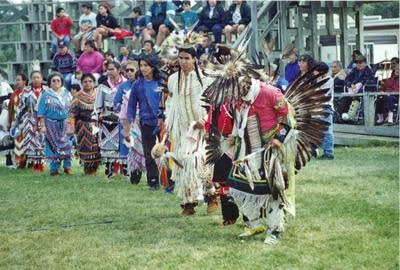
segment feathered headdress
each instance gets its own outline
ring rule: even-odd
[[[199,44],[203,43],[203,36],[193,31],[197,25],[198,21],[194,24],[188,29],[182,29],[172,18],[168,17],[169,21],[173,25],[175,29],[170,34],[162,43],[159,50],[160,56],[166,58],[171,61],[177,58],[178,54],[178,50],[181,48],[193,48]]]
[[[204,71],[205,75],[216,78],[212,84],[204,91],[203,96],[204,100],[211,105],[219,106],[226,102],[234,105],[243,95],[241,85],[242,78],[251,78],[264,81],[268,81],[268,77],[263,70],[263,65],[257,64],[257,60],[255,65],[246,59],[244,48],[241,52],[234,49],[226,48],[223,47],[218,50],[224,49],[229,51],[229,54],[215,55],[217,62],[211,64]]]

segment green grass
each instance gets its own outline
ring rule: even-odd
[[[103,177],[87,177],[82,175],[82,169],[76,165],[73,176],[49,177],[48,173],[34,174],[29,170],[12,170],[0,166],[0,269],[214,269],[399,269],[399,262],[399,164],[398,147],[363,147],[359,148],[337,148],[334,161],[322,161],[314,160],[301,171],[297,178],[297,217],[288,217],[286,231],[278,245],[272,247],[264,246],[262,235],[241,243],[236,237],[242,230],[242,222],[226,227],[219,227],[221,219],[219,211],[207,216],[205,205],[198,206],[196,216],[185,218],[181,217],[178,197],[166,195],[161,191],[149,192],[143,180],[139,186],[132,186],[121,178],[106,184]]]

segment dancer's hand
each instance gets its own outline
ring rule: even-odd
[[[160,118],[159,117],[158,122],[157,124],[160,129],[161,130],[164,124],[164,120]]]
[[[199,122],[198,120],[194,126],[194,129],[203,129],[204,127],[204,123],[200,120]]]
[[[235,137],[231,135],[229,135],[229,136],[226,141],[228,142],[226,143],[230,146],[233,146],[235,143]]]
[[[279,140],[274,138],[274,139],[271,140],[271,144],[274,148],[275,147],[279,148],[282,144]]]

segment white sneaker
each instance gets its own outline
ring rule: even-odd
[[[272,234],[267,234],[265,240],[264,239],[264,244],[269,245],[274,245],[278,243],[279,242],[279,238],[276,235]]]

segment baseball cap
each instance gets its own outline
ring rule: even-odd
[[[58,48],[62,48],[67,46],[65,42],[62,40],[58,40],[57,44]]]

